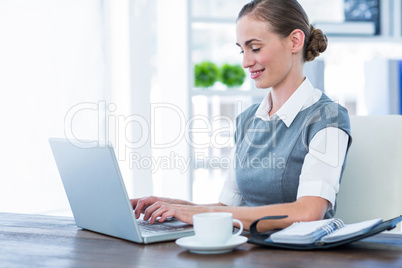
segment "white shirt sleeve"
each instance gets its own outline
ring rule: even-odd
[[[297,198],[304,196],[318,196],[330,201],[329,209],[333,208],[335,204],[336,194],[338,193],[340,184],[340,177],[347,149],[349,137],[343,130],[335,127],[328,127],[316,133],[310,143],[308,154],[305,157],[300,176]]]
[[[222,190],[219,197],[219,202],[228,206],[242,206],[246,205],[241,194],[238,188],[237,181],[236,183],[235,164],[235,148],[231,151],[230,158],[230,166],[227,172],[227,173]]]

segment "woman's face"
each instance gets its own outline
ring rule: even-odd
[[[239,19],[237,23],[236,34],[237,32],[237,44],[240,48],[243,55],[243,68],[248,69],[257,88],[267,88],[279,86],[284,82],[289,75],[292,65],[292,42],[287,38],[282,38],[277,34],[269,30],[269,23],[257,20],[250,16],[246,15]]]

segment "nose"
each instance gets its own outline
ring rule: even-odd
[[[246,69],[254,65],[254,60],[252,56],[253,55],[251,55],[245,51],[243,53],[243,57],[242,66],[245,70]]]

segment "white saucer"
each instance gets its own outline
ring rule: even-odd
[[[176,239],[176,244],[184,248],[189,250],[194,253],[203,254],[216,254],[229,252],[233,250],[235,248],[247,242],[248,238],[243,236],[234,236],[228,240],[225,244],[219,245],[212,245],[214,246],[201,244],[196,240],[195,236],[190,236],[188,237],[184,237],[177,240]]]

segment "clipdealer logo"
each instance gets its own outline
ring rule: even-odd
[[[233,147],[234,122],[230,117],[221,115],[216,116],[211,119],[203,115],[195,115],[187,119],[184,112],[178,106],[168,103],[154,103],[150,105],[150,119],[138,114],[124,115],[118,113],[117,106],[113,103],[107,104],[104,100],[97,103],[86,102],[77,104],[70,108],[64,118],[64,136],[77,147],[84,148],[105,147],[111,144],[114,148],[119,161],[129,159],[130,168],[145,169],[151,168],[155,173],[158,168],[169,169],[178,169],[183,173],[188,169],[191,162],[190,157],[172,153],[168,155],[156,157],[148,155],[141,155],[141,148],[145,147],[154,150],[164,150],[173,149],[183,142],[195,149],[200,149]],[[79,118],[89,114],[97,120],[97,131],[95,139],[91,140],[80,139],[79,135],[81,122]],[[174,122],[174,128],[169,130],[170,135],[167,139],[165,135],[155,135],[157,131],[164,131],[163,122],[159,119],[169,113],[169,121]],[[204,137],[200,139],[193,138],[198,135]]]

